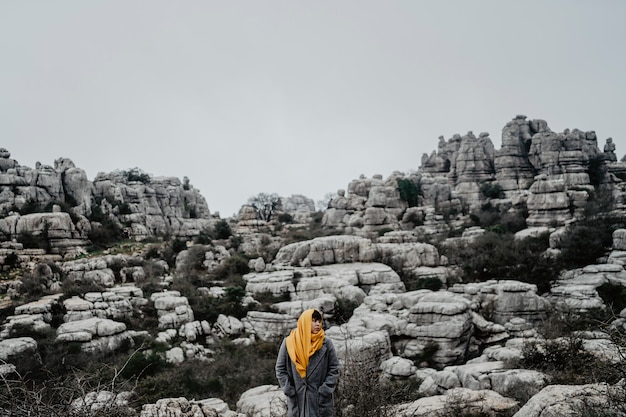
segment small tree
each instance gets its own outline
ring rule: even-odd
[[[232,235],[232,231],[230,227],[230,226],[226,220],[219,220],[215,225],[215,230],[214,237],[217,239],[227,239]]]
[[[260,193],[257,195],[249,198],[248,202],[255,210],[259,219],[266,221],[270,221],[273,215],[281,205],[281,200],[278,194],[274,193],[270,194],[264,193]]]
[[[337,193],[326,193],[323,198],[317,201],[316,202],[316,210],[322,212],[328,209],[330,203],[333,199],[337,197]]]

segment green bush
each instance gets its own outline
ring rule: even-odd
[[[216,352],[211,361],[186,361],[163,372],[141,379],[137,385],[136,392],[143,401],[152,403],[161,398],[174,398],[178,397],[195,398],[220,398],[228,403],[231,409],[236,409],[236,403],[243,392],[253,387],[263,385],[276,384],[275,365],[279,347],[277,343],[257,342],[252,346],[239,346],[225,339],[221,344],[214,348]]]
[[[397,188],[399,192],[401,200],[406,201],[409,207],[414,207],[418,205],[419,200],[419,196],[421,192],[418,184],[414,181],[410,179],[402,178],[397,178]]]
[[[485,182],[481,184],[480,189],[481,194],[485,197],[494,199],[503,198],[504,194],[502,187],[498,183],[494,182]]]
[[[526,219],[528,216],[527,210],[520,208],[513,210],[503,208],[499,209],[495,207],[490,203],[481,205],[481,209],[470,213],[469,217],[473,224],[498,233],[515,233],[526,228]]]
[[[600,287],[596,288],[597,293],[602,299],[607,307],[616,315],[626,307],[626,288],[620,285],[609,283],[603,283]]]
[[[353,315],[355,309],[359,306],[358,302],[347,299],[342,298],[338,298],[336,302],[335,309],[333,317],[333,324],[340,325],[346,323]]]
[[[138,352],[132,355],[128,360],[120,373],[121,376],[127,379],[135,378],[138,379],[158,374],[171,366],[166,361],[163,354],[157,351],[152,351],[148,352]]]
[[[293,217],[291,214],[287,213],[281,213],[277,216],[277,220],[281,223],[292,223],[293,221]]]
[[[418,396],[419,385],[414,381],[391,381],[381,380],[379,369],[363,365],[368,362],[363,360],[357,352],[349,352],[342,366],[341,374],[335,394],[335,413],[337,417],[391,417],[397,415],[390,410],[388,406],[413,400]]]
[[[527,343],[523,349],[523,357],[518,364],[525,369],[533,369],[546,373],[551,376],[553,384],[577,385],[598,382],[607,382],[613,384],[620,380],[623,376],[622,369],[602,360],[584,349],[583,341],[579,338],[574,336],[570,336],[541,342],[535,342]]]
[[[40,211],[40,208],[36,201],[32,199],[28,199],[24,205],[18,209],[17,209],[13,211],[17,211],[20,215],[24,215],[36,213]]]
[[[561,263],[569,268],[574,268],[596,263],[597,259],[605,255],[612,245],[612,234],[615,229],[622,227],[624,219],[612,217],[598,217],[590,219],[582,220],[575,223],[567,229],[561,240],[560,246],[561,252],[560,259]]]
[[[124,233],[118,222],[112,217],[103,213],[99,205],[93,205],[91,208],[91,215],[89,218],[91,222],[92,228],[88,236],[95,250],[109,247],[113,244],[121,241],[125,238]]]
[[[214,270],[211,274],[214,279],[221,280],[225,280],[234,275],[240,276],[249,273],[250,271],[248,264],[248,260],[244,256],[239,254],[236,254],[229,257],[218,267]]]
[[[149,174],[145,173],[144,171],[139,168],[135,167],[130,169],[126,171],[122,171],[122,174],[126,177],[127,181],[132,182],[140,182],[144,184],[148,184],[151,182],[151,178]]]
[[[203,245],[210,245],[212,244],[212,240],[211,236],[207,233],[206,232],[202,232],[193,238],[193,242],[196,244]]]
[[[50,244],[47,235],[47,230],[45,230],[40,234],[34,234],[27,231],[22,232],[17,238],[17,241],[22,244],[24,248],[31,249],[43,249],[49,252],[50,248]]]
[[[560,271],[560,264],[545,254],[545,250],[549,247],[548,234],[535,238],[531,237],[521,240],[515,240],[512,234],[501,234],[487,231],[484,235],[478,237],[471,243],[463,242],[442,247],[442,254],[446,255],[452,263],[460,266],[464,273],[465,278],[470,281],[485,281],[491,279],[511,279],[536,284],[540,293],[548,291],[550,287],[550,282],[557,278]]]
[[[603,154],[599,154],[589,158],[588,173],[591,185],[597,188],[603,181],[607,173],[607,169]]]
[[[418,279],[416,284],[414,290],[427,289],[432,291],[436,291],[440,290],[443,286],[442,281],[437,277],[427,277]]]

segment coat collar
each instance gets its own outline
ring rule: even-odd
[[[321,348],[310,357],[309,362],[307,369],[307,376],[311,374],[315,371],[315,369],[321,362],[325,355],[327,348],[328,350],[327,345],[325,340]]]

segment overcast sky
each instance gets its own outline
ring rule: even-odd
[[[517,114],[546,120],[554,132],[570,128],[597,131],[600,149],[613,136],[620,159],[626,151],[626,0],[475,1],[289,0],[185,1],[45,0],[0,2],[0,142],[20,164],[33,167],[37,161],[51,166],[58,157],[68,157],[93,180],[97,173],[137,167],[154,176],[187,176],[206,198],[210,209],[225,218],[237,212],[248,198],[259,193],[303,194],[317,201],[359,177],[419,169],[422,154],[436,150],[439,135],[489,132],[496,148],[500,148],[502,127]]]

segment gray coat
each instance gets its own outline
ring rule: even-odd
[[[333,394],[339,378],[339,364],[334,346],[330,339],[325,338],[322,347],[310,357],[306,377],[301,378],[287,351],[285,339],[281,345],[276,364],[276,375],[280,386],[287,397],[288,417],[333,417]]]

